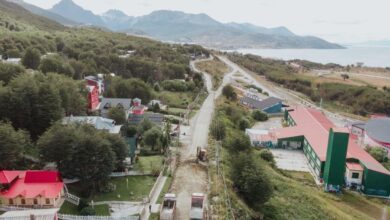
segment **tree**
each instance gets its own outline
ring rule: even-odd
[[[239,129],[245,131],[245,129],[246,129],[250,127],[250,123],[248,119],[244,117],[243,117],[238,121],[238,125]]]
[[[111,148],[113,151],[115,155],[115,163],[114,161],[115,166],[115,170],[124,170],[124,161],[129,154],[129,150],[125,141],[121,136],[115,134],[111,134],[103,132],[102,133],[102,134],[107,141],[109,141]]]
[[[108,111],[108,115],[107,113],[108,118],[113,119],[116,123],[116,124],[120,125],[125,123],[126,121],[126,114],[123,108],[117,107],[113,107]]]
[[[38,50],[34,48],[28,48],[25,53],[22,59],[22,64],[27,68],[33,69],[37,69],[40,64],[41,55],[39,51],[40,50]]]
[[[226,127],[223,121],[218,119],[219,118],[215,118],[212,122],[210,129],[211,134],[213,137],[214,138],[219,141],[224,139],[226,135]]]
[[[231,178],[234,184],[238,191],[244,198],[248,203],[252,205],[257,204],[262,204],[269,200],[272,194],[273,190],[272,185],[265,171],[264,165],[259,161],[251,154],[241,153],[232,160]]]
[[[143,136],[143,143],[147,146],[151,147],[151,150],[153,151],[156,149],[154,148],[161,145],[161,143],[162,131],[158,128],[157,127],[153,127],[145,132]]]
[[[367,150],[367,152],[379,162],[387,162],[388,160],[387,152],[385,148],[381,147],[369,147],[365,150]]]
[[[125,136],[128,137],[134,137],[136,136],[138,131],[137,132],[137,127],[135,126],[130,125],[126,124],[124,127],[126,128],[124,128],[125,130]]]
[[[58,73],[60,69],[61,63],[62,62],[58,59],[53,57],[48,57],[42,60],[40,66],[39,64],[39,69],[44,73],[53,72]]]
[[[23,67],[19,65],[16,65],[4,63],[0,62],[0,81],[2,81],[6,84],[8,84],[11,79],[18,76],[25,71]]]
[[[139,124],[137,129],[139,134],[142,135],[147,131],[153,127],[154,125],[148,118],[144,118],[140,124]]]
[[[341,76],[343,79],[344,80],[349,79],[349,75],[347,74],[341,74]]]
[[[155,103],[152,107],[152,111],[155,112],[160,112],[160,105],[157,103]]]
[[[252,113],[252,118],[258,121],[267,121],[268,119],[268,118],[267,114],[259,110],[254,110]]]
[[[55,162],[62,175],[66,178],[76,178],[80,179],[83,189],[89,192],[102,189],[107,183],[110,175],[115,168],[116,157],[113,149],[116,148],[113,143],[117,144],[123,147],[121,143],[115,141],[108,136],[97,130],[93,127],[89,125],[66,125],[56,124],[43,134],[38,141],[38,144],[43,160],[47,162]]]
[[[244,133],[242,132],[236,132],[238,133],[233,136],[230,136],[224,141],[223,146],[229,150],[232,151],[237,152],[246,151],[250,149],[251,145],[249,137]]]
[[[11,124],[9,123],[0,122],[0,170],[5,169],[17,169],[17,164],[22,158],[23,153],[26,148],[30,146],[30,141],[27,133],[21,130],[17,131],[13,128]]]
[[[227,98],[231,100],[235,100],[237,99],[237,95],[234,90],[234,89],[231,85],[228,85],[224,86],[224,87],[222,91],[222,94]]]

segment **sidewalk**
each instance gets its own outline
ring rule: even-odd
[[[162,176],[158,181],[156,187],[156,188],[153,192],[150,199],[150,203],[147,203],[144,205],[145,213],[142,217],[141,215],[141,220],[148,220],[151,214],[149,211],[149,205],[153,206],[151,208],[152,213],[158,213],[159,211],[159,204],[156,204],[156,203],[161,192],[164,186],[167,179],[167,177],[166,176]]]

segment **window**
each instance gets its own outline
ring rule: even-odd
[[[359,173],[353,172],[352,175],[353,180],[354,179],[358,179],[359,177]]]
[[[50,199],[47,198],[46,200],[46,204],[50,204]]]
[[[37,205],[38,204],[38,200],[36,199],[34,199],[33,203],[34,201],[34,205]]]
[[[14,204],[13,199],[9,199],[9,205],[13,205]]]
[[[104,109],[108,109],[111,108],[111,104],[110,103],[107,103],[104,105]]]
[[[26,204],[26,203],[25,199],[21,199],[21,203],[22,205]]]

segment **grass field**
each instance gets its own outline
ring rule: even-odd
[[[221,85],[223,77],[225,73],[229,72],[229,67],[224,63],[217,58],[215,56],[214,59],[209,61],[205,61],[196,63],[196,67],[201,71],[209,73],[212,77],[213,88],[215,89],[219,87]]]
[[[160,170],[163,164],[163,156],[158,155],[156,156],[140,156],[138,161],[135,165],[134,169],[144,173],[152,173],[153,171]]]
[[[195,97],[194,93],[188,92],[177,92],[163,91],[156,94],[158,99],[162,101],[162,103],[163,103],[169,106],[169,108],[180,108],[185,109],[189,103],[191,103]]]
[[[94,200],[95,202],[102,201],[142,201],[142,199],[148,196],[151,189],[156,179],[155,177],[149,176],[131,176],[127,177],[123,177],[113,178],[109,181],[116,186],[116,190],[112,192],[106,193],[98,193],[86,199],[90,200]],[[80,195],[80,188],[77,183],[73,184],[69,184],[68,188],[72,194]],[[128,185],[126,180],[126,179],[128,179]]]
[[[59,213],[64,214],[76,215],[80,215],[80,210],[78,210],[78,207],[70,203],[65,201],[60,210]],[[103,205],[95,205],[94,208],[97,216],[110,216],[109,206],[105,204]]]

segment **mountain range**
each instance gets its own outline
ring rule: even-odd
[[[48,10],[43,9],[26,3],[21,0],[9,0],[20,5],[31,12],[69,26],[82,25],[90,25],[105,28],[113,31],[124,32],[129,34],[142,35],[164,41],[180,43],[193,43],[213,48],[222,49],[253,48],[307,48],[330,49],[339,49],[343,46],[329,42],[317,37],[311,36],[298,36],[285,27],[268,28],[262,27],[247,23],[222,23],[217,21],[205,14],[191,14],[178,11],[163,10],[155,11],[147,15],[135,17],[126,15],[123,11],[111,9],[100,15],[96,15],[91,11],[84,9],[70,0],[63,0],[58,3]]]

